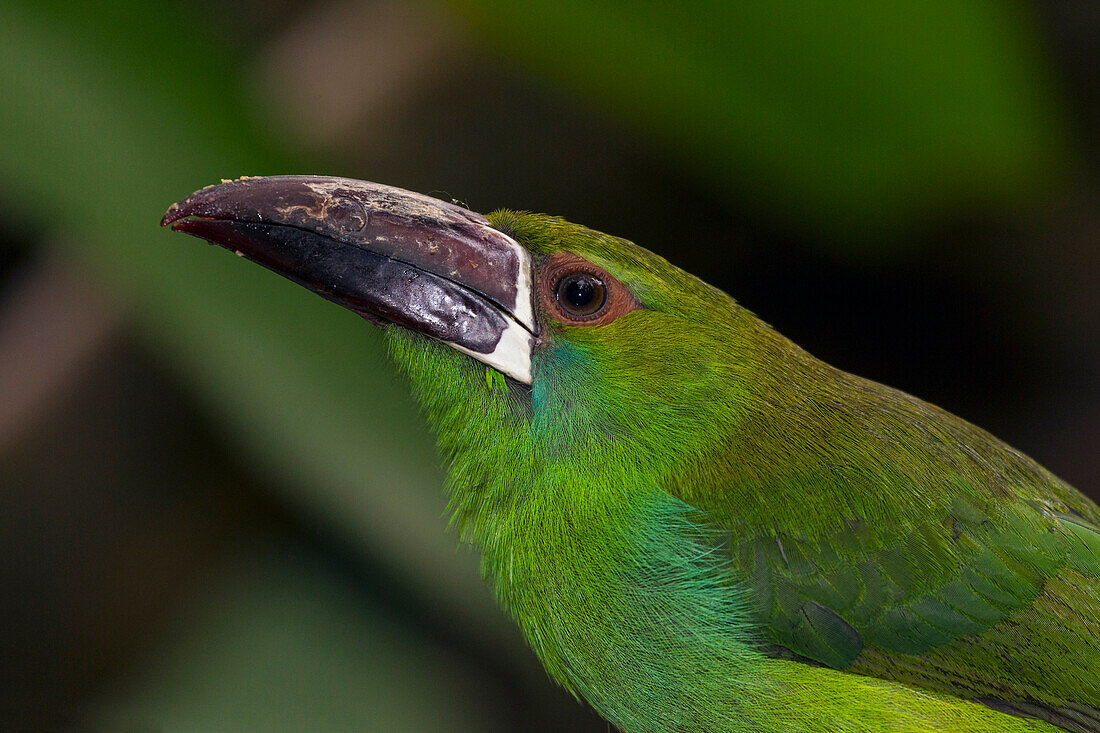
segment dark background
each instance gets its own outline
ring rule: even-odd
[[[812,352],[837,366],[909,390],[990,430],[1097,497],[1100,424],[1100,219],[1097,146],[1100,117],[1100,9],[1088,0],[1062,2],[702,3],[688,12],[671,3],[451,2],[0,2],[0,682],[0,718],[10,730],[605,730],[607,726],[552,685],[477,578],[476,557],[444,532],[441,473],[428,433],[368,324],[264,271],[156,226],[167,205],[198,187],[242,174],[321,173],[380,181],[464,202],[477,211],[506,207],[549,212],[634,240],[721,287]]]

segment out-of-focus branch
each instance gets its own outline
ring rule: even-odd
[[[71,268],[56,257],[50,257],[29,266],[0,301],[0,455],[25,428],[63,394],[66,386],[107,342],[120,325],[120,308],[102,293],[91,288]]]
[[[272,118],[284,124],[296,143],[311,149],[336,149],[349,143],[351,134],[363,134],[363,120],[392,120],[421,86],[421,81],[449,64],[448,57],[458,53],[457,31],[444,20],[448,14],[441,9],[389,2],[358,2],[346,0],[317,8],[286,29],[261,53],[253,76],[260,95]],[[370,125],[372,141],[357,140],[357,146],[385,144],[387,124]]]

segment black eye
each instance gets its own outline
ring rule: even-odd
[[[598,277],[586,272],[576,272],[567,275],[559,280],[556,289],[556,298],[562,309],[572,316],[579,317],[593,316],[605,305],[607,294],[605,285]]]

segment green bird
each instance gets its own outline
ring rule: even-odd
[[[405,190],[337,177],[282,176],[240,179],[200,190],[171,207],[161,223],[240,253],[378,324],[435,432],[445,461],[453,523],[480,551],[485,576],[554,681],[587,702],[624,733],[639,731],[1068,731],[1100,733],[1100,507],[1032,460],[966,421],[900,391],[840,371],[804,352],[727,295],[639,246],[554,217],[500,210],[486,216]]]

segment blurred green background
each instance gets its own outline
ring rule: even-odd
[[[696,3],[326,0],[299,2],[0,2],[0,675],[0,716],[8,730],[155,730],[606,731],[606,725],[550,683],[478,578],[475,555],[444,531],[442,473],[428,433],[368,324],[270,273],[156,226],[166,206],[202,185],[245,174],[318,173],[380,181],[463,202],[478,211],[507,207],[549,212],[632,239],[720,286],[802,345],[836,365],[919,394],[993,431],[1087,492],[1100,494],[1100,218],[1097,153],[1100,123],[1100,14],[1094,1],[1004,3],[975,0]]]

